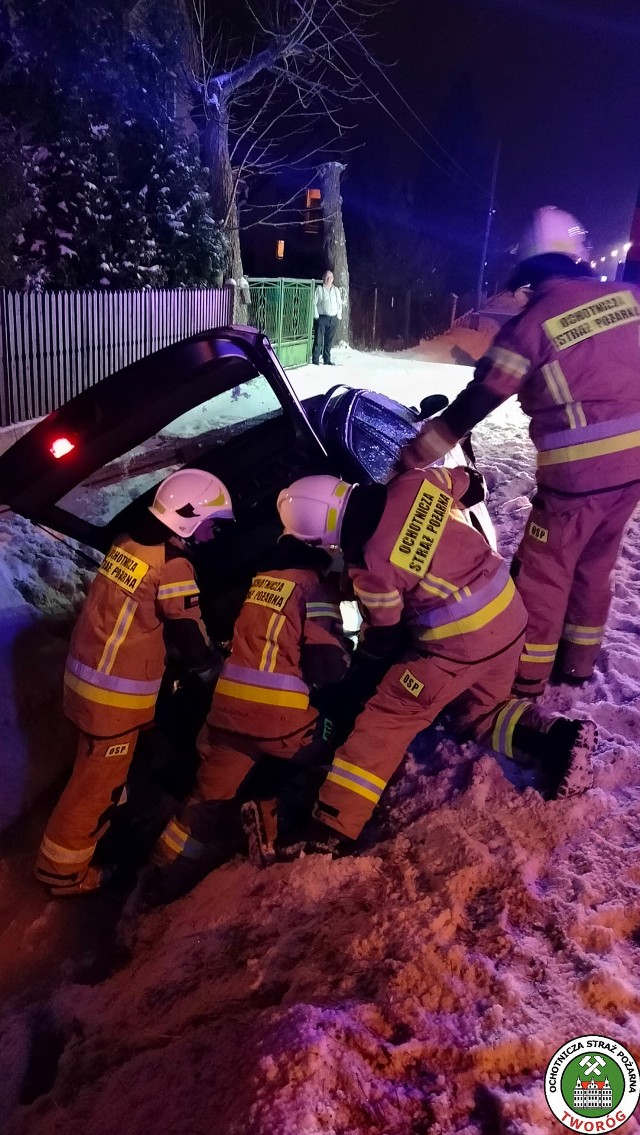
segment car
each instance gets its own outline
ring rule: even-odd
[[[379,394],[340,385],[301,404],[267,338],[254,328],[226,327],[201,333],[128,366],[72,399],[36,425],[0,457],[0,501],[16,512],[103,553],[132,517],[151,502],[158,482],[185,464],[213,471],[230,487],[237,524],[226,526],[213,543],[200,545],[195,552],[195,564],[201,588],[203,613],[211,638],[227,641],[254,571],[264,568],[280,530],[276,508],[277,492],[299,476],[327,472],[358,483],[389,480],[402,445],[416,434],[420,421],[447,403],[443,395],[425,399],[419,409],[409,408]],[[466,516],[495,548],[495,534],[484,505],[471,509]],[[473,463],[472,451],[455,447],[446,464]]]

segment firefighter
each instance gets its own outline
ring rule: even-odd
[[[281,494],[278,504],[285,531],[310,542],[341,547],[366,622],[360,651],[376,665],[385,655],[396,658],[358,718],[351,736],[337,751],[315,808],[316,833],[321,846],[329,828],[339,839],[356,840],[415,735],[453,702],[457,728],[509,758],[539,761],[545,775],[548,798],[583,792],[591,783],[591,753],[598,737],[594,723],[543,718],[530,701],[511,697],[510,692],[524,637],[526,612],[503,560],[490,549],[483,536],[467,523],[460,510],[478,502],[484,495],[482,478],[470,468],[431,469],[410,471],[393,479],[387,486],[354,486],[328,476],[302,478]]]
[[[198,585],[188,555],[189,540],[211,538],[217,520],[234,518],[228,491],[217,477],[199,469],[182,469],[163,480],[147,513],[116,539],[98,570],[73,633],[64,678],[64,712],[79,731],[77,755],[71,777],[47,825],[37,857],[35,875],[55,896],[83,894],[100,888],[109,872],[91,863],[98,842],[106,832],[113,809],[126,799],[125,782],[140,730],[152,722],[167,650],[176,653],[185,667],[205,678],[212,665],[212,656],[200,614]]]
[[[290,779],[298,783],[287,788],[302,810],[307,799],[310,814],[322,776],[319,768],[330,753],[331,722],[310,703],[313,690],[340,681],[348,668],[349,655],[341,621],[338,589],[327,577],[333,558],[325,551],[284,535],[267,570],[254,577],[234,628],[231,652],[219,675],[209,716],[198,737],[198,748],[201,760],[195,792],[177,816],[170,821],[160,837],[153,858],[154,868],[141,883],[141,906],[151,906],[166,903],[192,887],[197,880],[237,850],[241,804],[245,829],[257,858],[263,862],[271,854],[277,831],[277,802],[273,798],[257,803],[252,797],[265,758],[273,758],[267,782],[273,786],[273,775],[283,790]]]
[[[441,415],[428,423],[400,457],[407,469],[436,460],[513,393],[531,419],[530,433],[537,450],[537,487],[525,533],[511,569],[530,618],[514,691],[531,697],[541,694],[553,672],[556,680],[579,685],[591,677],[603,637],[611,597],[610,576],[628,522],[640,498],[640,293],[629,285],[596,281],[585,261],[584,230],[572,216],[550,207],[538,210],[522,247],[523,258],[509,284],[513,292],[527,284],[530,298],[526,308],[500,331],[487,355],[478,362],[473,381]]]

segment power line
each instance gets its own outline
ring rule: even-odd
[[[456,161],[426,125],[408,101],[398,89],[376,58],[371,53],[363,42],[359,40],[337,9],[334,9],[335,14],[350,35],[358,40],[358,44],[367,59],[383,77],[399,99],[428,136],[453,165],[479,190],[484,194],[489,195],[489,190],[478,182]]]
[[[415,137],[396,117],[383,101],[377,92],[373,91],[360,75],[359,80],[361,85],[383,111],[435,167],[439,169],[456,184],[463,188],[470,189],[464,183],[449,170],[435,159],[418,141]],[[337,57],[347,68],[351,69],[349,63],[333,43],[332,50]],[[483,195],[489,192],[477,184],[462,170],[465,175]],[[316,22],[315,27],[328,44],[329,40]],[[344,24],[350,35],[355,34]],[[339,19],[344,23],[338,12]]]
[[[412,133],[402,124],[382,101],[376,92],[372,91],[364,81],[362,81],[365,88],[379,106],[436,168],[440,170],[456,184],[464,188],[470,188],[449,170],[435,159],[418,141]],[[484,195],[488,192],[479,186],[476,189]]]

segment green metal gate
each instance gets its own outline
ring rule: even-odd
[[[274,346],[283,365],[290,368],[303,365],[310,362],[313,332],[313,306],[315,281],[289,278],[249,278],[251,300],[248,318],[250,324],[265,332]]]

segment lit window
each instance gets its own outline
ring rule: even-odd
[[[277,241],[276,250],[276,258],[281,260],[284,259],[285,251],[285,241],[281,239]]]
[[[306,213],[304,229],[308,233],[313,235],[319,233],[319,226],[321,206],[321,190],[317,188],[313,188],[306,191]]]

